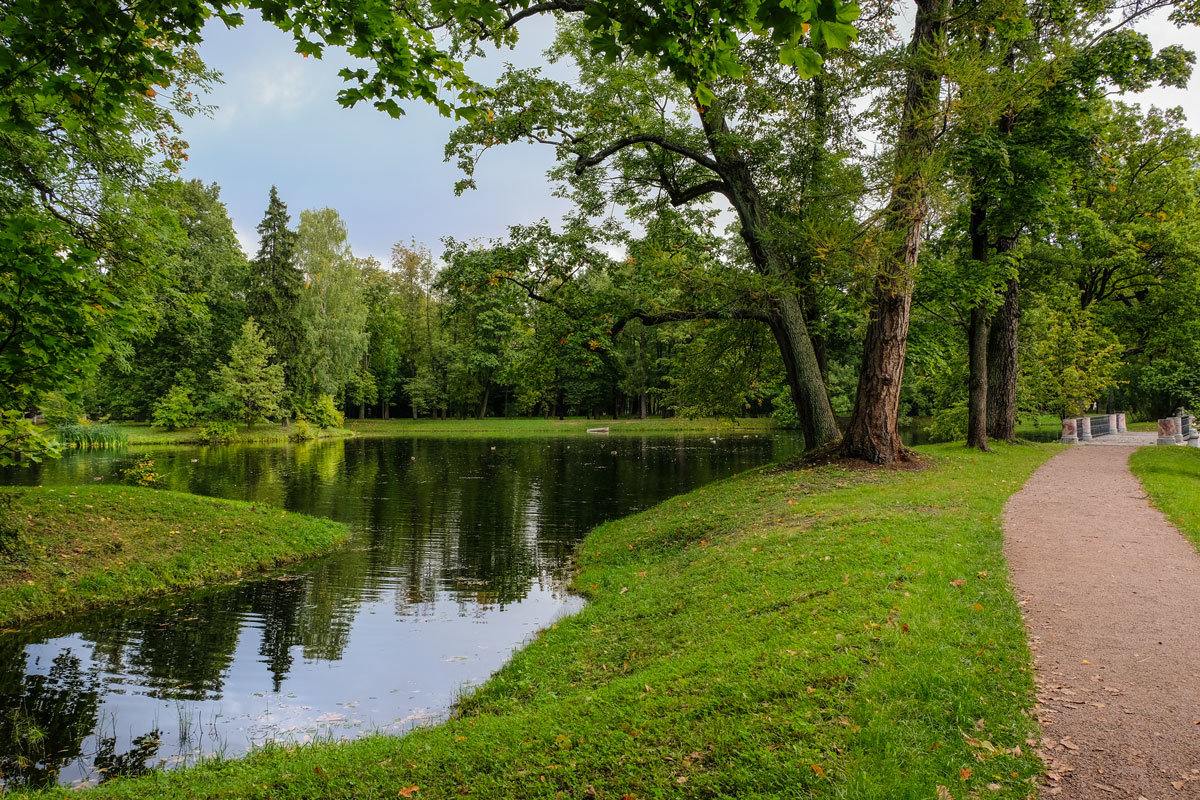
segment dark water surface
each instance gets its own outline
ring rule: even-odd
[[[9,785],[88,782],[186,762],[214,753],[236,755],[265,742],[349,738],[373,731],[398,732],[442,718],[460,691],[486,679],[530,634],[582,605],[565,590],[570,558],[581,538],[598,523],[631,513],[699,485],[797,452],[802,440],[790,434],[715,436],[355,439],[292,445],[157,448],[72,454],[36,469],[0,475],[9,484],[110,484],[136,453],[150,452],[174,489],[227,498],[257,500],[350,523],[355,532],[347,547],[286,574],[0,633],[0,771]]]

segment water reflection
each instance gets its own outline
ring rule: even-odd
[[[283,446],[148,448],[173,489],[265,502],[350,522],[356,533],[347,548],[283,575],[0,634],[0,769],[9,785],[92,782],[215,753],[237,754],[264,741],[351,737],[367,730],[399,731],[440,718],[461,688],[486,679],[528,635],[579,605],[564,589],[570,556],[581,536],[603,520],[622,516],[705,482],[796,452],[799,442],[791,436],[740,435],[720,437],[501,439],[361,439]],[[133,453],[74,454],[40,469],[3,475],[16,483],[75,484],[112,481]]]

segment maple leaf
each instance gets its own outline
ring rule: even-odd
[[[411,798],[420,788],[416,785],[401,788],[397,793],[399,797]]]

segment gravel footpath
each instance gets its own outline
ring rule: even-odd
[[[1006,555],[1030,636],[1038,682],[1038,716],[1044,732],[1040,750],[1049,770],[1042,796],[1085,798],[1200,798],[1200,576],[1200,555],[1150,502],[1140,483],[1126,465],[1136,447],[1072,447],[1044,464],[1009,502],[1005,512]]]

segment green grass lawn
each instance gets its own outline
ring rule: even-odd
[[[261,570],[326,552],[348,537],[348,528],[340,523],[285,512],[273,507],[138,487],[84,486],[76,487],[0,489],[0,498],[9,498],[7,508],[0,506],[0,624],[8,626],[27,620],[234,579],[249,571]]]
[[[1142,483],[1154,505],[1196,545],[1200,548],[1200,449],[1184,447],[1143,447],[1134,452],[1129,461],[1131,470]]]
[[[126,437],[128,445],[157,444],[192,444],[201,442],[200,435],[201,430],[200,426],[171,431],[153,426],[148,423],[128,422],[121,422],[112,424],[113,431]],[[274,423],[262,423],[253,425],[239,425],[237,429],[237,441],[246,442],[261,442],[286,441],[296,428]],[[344,428],[330,428],[321,430],[318,434],[320,438],[353,436],[353,432]]]
[[[775,429],[773,420],[769,417],[745,418],[735,420],[707,418],[693,419],[680,418],[620,419],[550,418],[514,418],[490,417],[485,419],[439,420],[431,419],[347,420],[346,425],[358,436],[412,436],[416,435],[491,436],[508,436],[585,435],[588,428],[608,427],[611,434],[696,433],[719,433],[768,431]]]
[[[1037,735],[1029,652],[1002,556],[1001,512],[1007,499],[1059,446],[998,446],[992,455],[948,445],[919,450],[932,466],[927,471],[756,470],[673,499],[644,513],[599,527],[583,542],[574,586],[591,600],[584,610],[540,633],[484,686],[463,699],[450,722],[399,738],[375,736],[348,743],[269,748],[244,759],[211,762],[192,769],[111,782],[90,792],[105,798],[612,798],[718,797],[731,798],[1028,798],[1043,768],[1029,743]]]

